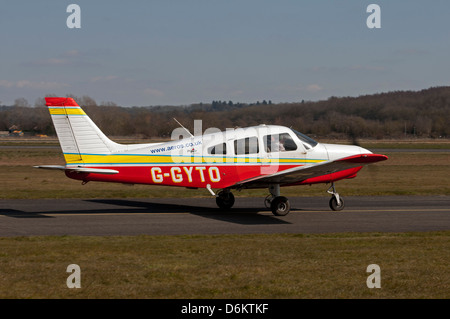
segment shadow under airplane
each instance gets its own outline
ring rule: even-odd
[[[186,204],[164,203],[157,203],[149,201],[145,201],[122,199],[89,199],[82,202],[93,203],[88,208],[82,209],[73,209],[53,211],[38,210],[34,211],[24,211],[13,209],[0,209],[0,215],[16,218],[56,218],[60,215],[74,215],[78,214],[83,215],[119,214],[123,215],[130,214],[190,214],[206,218],[245,225],[284,224],[291,224],[287,221],[281,219],[276,216],[261,214],[266,209],[250,208],[234,208],[227,210],[222,210],[217,208],[197,206]],[[116,207],[110,208],[95,208],[96,204],[106,204]]]

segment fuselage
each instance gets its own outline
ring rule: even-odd
[[[186,137],[164,143],[138,144],[130,145],[109,154],[91,152],[80,154],[64,153],[68,168],[77,167],[108,169],[117,170],[119,173],[113,175],[65,171],[68,177],[85,181],[96,181],[177,186],[193,188],[229,188],[241,181],[272,174],[296,167],[312,166],[350,156],[364,154],[371,154],[371,152],[358,146],[318,143],[312,139],[294,130],[283,126],[269,125],[260,125],[251,127],[232,129],[207,133],[200,136]],[[350,169],[297,181],[292,184],[308,184],[329,182],[354,177],[361,167]]]

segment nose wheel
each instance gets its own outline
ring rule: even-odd
[[[330,208],[334,211],[339,211],[343,210],[345,206],[343,198],[337,193],[334,183],[333,182],[330,188],[329,188],[327,192],[331,194],[332,196],[329,202],[329,204]]]
[[[337,198],[338,197],[333,196],[332,197],[329,202],[329,204],[330,208],[334,211],[339,211],[343,210],[345,206],[343,198],[339,198],[339,204]]]

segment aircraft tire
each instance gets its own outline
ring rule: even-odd
[[[344,201],[342,197],[340,197],[340,205],[337,204],[337,200],[335,196],[332,196],[329,202],[329,204],[330,208],[334,211],[340,211],[344,209],[345,205]]]
[[[290,205],[289,201],[286,197],[282,196],[276,196],[271,202],[271,209],[273,214],[277,216],[283,216],[287,215],[290,211]]]
[[[235,202],[235,198],[233,194],[231,192],[227,192],[221,191],[217,194],[216,201],[216,203],[219,208],[224,209],[229,209],[233,206]]]

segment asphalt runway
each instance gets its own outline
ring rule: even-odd
[[[130,235],[235,234],[278,233],[325,233],[348,232],[397,232],[450,230],[450,196],[388,196],[386,197],[345,197],[346,208],[340,212],[333,212],[328,207],[329,197],[290,197],[291,211],[289,215],[282,217],[275,216],[263,205],[263,198],[237,198],[234,208],[229,211],[222,211],[216,207],[214,198],[121,199],[82,199],[0,200],[0,237],[46,235],[82,235],[105,236]]]

